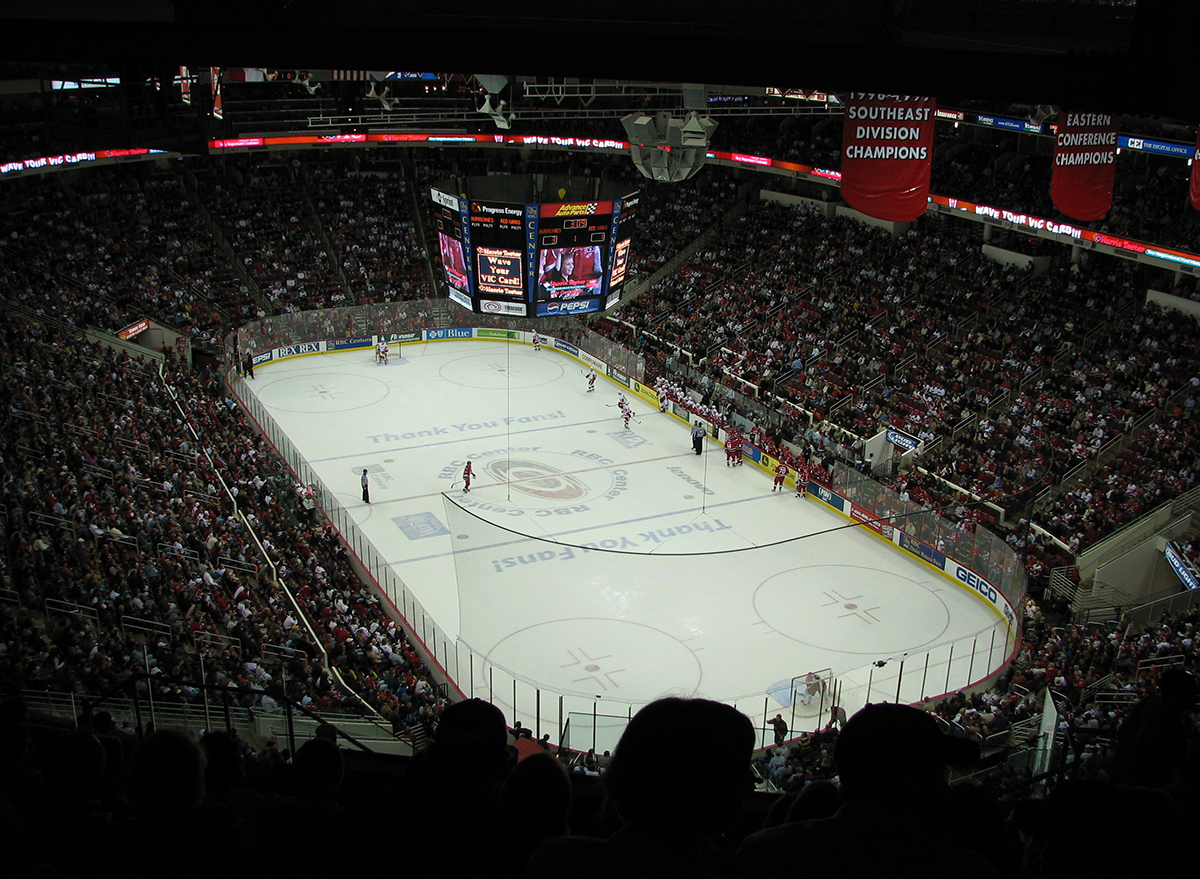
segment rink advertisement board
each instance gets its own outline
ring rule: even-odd
[[[613,380],[621,384],[627,388],[631,388],[631,382],[630,378],[620,371],[611,366],[606,366],[606,374]]]
[[[904,532],[898,532],[898,545],[912,554],[940,570],[945,570],[946,556],[932,547]]]
[[[810,483],[810,494],[816,497],[822,502],[831,507],[839,512],[843,512],[844,508],[844,499],[839,495],[835,493],[827,487],[816,483]]]
[[[326,342],[307,342],[285,346],[275,349],[274,355],[274,359],[280,360],[292,357],[321,353],[326,349]]]
[[[404,343],[420,341],[422,338],[422,334],[419,330],[414,332],[394,333],[383,333],[378,336],[379,341],[388,342]]]
[[[649,402],[656,407],[660,407],[660,399],[657,391],[633,379],[632,384],[632,389],[635,394]]]
[[[358,337],[330,340],[325,343],[328,351],[369,348],[374,346],[373,337],[367,336],[362,337]]]
[[[473,337],[474,333],[471,328],[446,328],[444,329],[433,329],[424,331],[424,337],[426,341],[432,341],[454,339],[469,339]]]
[[[690,422],[692,415],[690,411],[685,408],[680,406],[675,402],[671,400],[670,407],[670,413],[686,422]]]
[[[851,502],[848,505],[848,513],[851,519],[862,523],[876,533],[883,535],[884,524],[874,513]]]
[[[522,331],[502,329],[480,328],[476,330],[476,337],[483,339],[522,340],[523,336]]]
[[[1015,627],[1016,623],[1014,611],[1004,595],[986,579],[952,559],[947,559],[946,573],[950,574],[961,583],[974,591],[996,609],[1003,616],[1010,627]]]
[[[743,457],[761,466],[766,466],[764,460],[764,456],[761,450],[757,447],[749,443],[743,442],[742,447],[742,453]]]
[[[577,347],[569,343],[556,338],[553,341],[553,347],[563,351],[577,358],[580,356],[580,352]]]

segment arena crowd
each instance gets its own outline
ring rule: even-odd
[[[330,336],[359,331],[313,309],[412,300],[414,327],[435,276],[421,191],[456,171],[425,157],[381,164],[343,154],[301,159],[286,155],[230,160],[193,159],[31,182],[0,192],[0,355],[5,394],[0,490],[3,507],[0,808],[20,839],[12,851],[23,876],[48,863],[60,872],[258,872],[277,862],[256,843],[303,821],[361,835],[360,813],[340,789],[346,759],[322,736],[289,755],[211,730],[198,742],[173,731],[132,730],[89,710],[67,727],[29,715],[21,691],[70,692],[82,703],[124,691],[195,705],[204,683],[250,711],[273,712],[286,700],[333,719],[348,711],[380,718],[400,734],[433,733],[435,745],[408,764],[402,791],[436,858],[453,845],[534,877],[591,863],[596,873],[675,858],[698,876],[751,875],[769,854],[819,849],[821,833],[867,834],[866,816],[911,805],[925,848],[974,858],[981,875],[1040,876],[1068,861],[1019,768],[1003,767],[974,784],[939,787],[952,748],[928,731],[936,715],[950,739],[988,745],[1039,712],[1047,691],[1060,707],[1060,756],[1075,778],[1056,787],[1074,828],[1121,810],[1135,829],[1155,815],[1169,830],[1195,818],[1194,642],[1200,607],[1167,614],[1143,627],[1073,624],[1050,602],[1028,602],[1017,660],[989,689],[936,698],[895,722],[912,724],[912,772],[871,787],[873,717],[838,717],[753,758],[755,732],[736,711],[701,701],[668,701],[643,709],[610,759],[555,752],[476,699],[452,705],[393,609],[360,579],[340,538],[319,516],[302,486],[231,400],[218,371],[169,356],[162,365],[86,341],[84,326],[114,331],[145,315],[186,331],[200,348],[260,314],[329,322]],[[973,231],[931,217],[897,238],[809,203],[788,206],[757,199],[743,176],[712,170],[687,187],[645,184],[637,270],[649,277],[695,241],[700,244],[677,272],[594,327],[645,356],[649,378],[671,399],[725,426],[737,426],[784,461],[812,460],[817,480],[883,425],[895,425],[926,441],[916,468],[888,477],[898,499],[925,504],[970,531],[983,498],[1026,520],[1006,536],[1025,553],[1033,580],[1195,482],[1200,324],[1142,298],[1158,278],[1114,259],[1056,260],[1041,274],[984,259]],[[818,155],[837,141],[815,125],[798,140],[764,131],[764,148]],[[600,775],[616,813],[572,811],[570,797]],[[741,804],[753,770],[777,794],[767,815]],[[962,149],[949,179],[983,187],[971,168],[995,162]],[[354,850],[329,841],[300,871],[338,864]],[[606,844],[566,833],[611,831],[618,815],[625,827]],[[1148,182],[1116,223],[1155,202]],[[179,828],[195,839],[196,857],[180,863]],[[48,831],[71,833],[78,846],[52,846]],[[488,830],[464,842],[467,819]],[[1025,191],[1018,168],[1005,198]],[[709,730],[699,746],[678,729]],[[129,846],[105,845],[114,829]]]

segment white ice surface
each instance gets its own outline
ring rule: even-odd
[[[698,695],[734,703],[753,717],[791,709],[788,682],[808,670],[830,668],[839,676],[843,703],[852,711],[867,700],[895,699],[900,661],[905,661],[901,699],[910,702],[980,678],[1002,661],[1011,637],[997,615],[970,591],[813,500],[770,491],[771,479],[752,464],[727,469],[723,449],[709,440],[701,457],[692,452],[688,426],[629,393],[636,420],[625,430],[615,406],[621,387],[601,375],[590,394],[579,362],[557,351],[501,342],[444,341],[408,344],[388,365],[375,364],[369,350],[297,358],[268,365],[243,385],[260,400],[447,636],[460,639],[482,657],[467,672],[459,659],[460,687],[503,704],[513,702],[506,686],[497,686],[490,664],[552,690],[624,703],[641,703],[662,694]],[[469,495],[451,486],[469,458],[477,475]],[[359,475],[370,470],[372,505],[360,500]],[[520,704],[507,710],[530,717],[533,710]],[[796,715],[815,714],[815,708],[796,706]]]

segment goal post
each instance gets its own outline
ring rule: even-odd
[[[799,724],[807,726],[811,724],[815,730],[825,725],[832,715],[832,709],[836,702],[837,679],[830,667],[805,672],[792,678],[790,682],[789,699],[793,719],[792,728],[797,730]]]

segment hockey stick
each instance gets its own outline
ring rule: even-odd
[[[608,408],[613,408],[617,406],[617,404],[606,404],[604,405]]]

